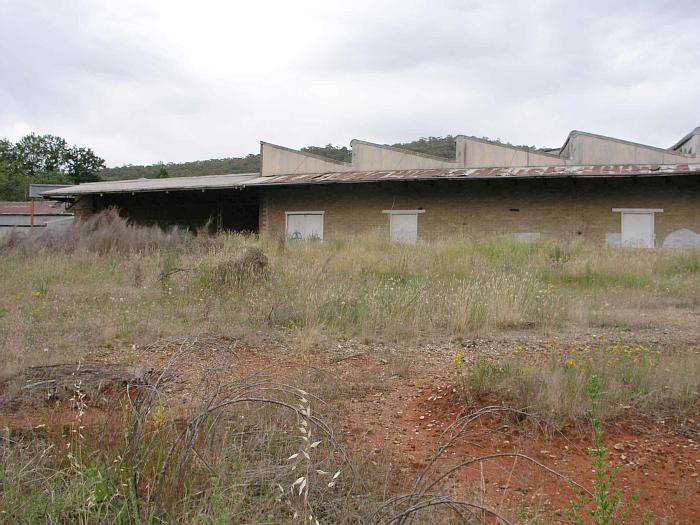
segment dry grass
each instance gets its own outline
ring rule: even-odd
[[[52,239],[26,240],[6,239],[0,249],[3,271],[0,277],[0,344],[6,355],[4,374],[31,364],[73,360],[96,348],[109,349],[202,332],[235,335],[270,329],[291,329],[305,334],[310,344],[320,330],[331,335],[406,340],[438,334],[454,337],[481,335],[512,328],[557,329],[566,325],[652,327],[670,312],[696,311],[700,306],[700,251],[629,251],[598,248],[579,243],[521,243],[508,238],[452,239],[413,246],[394,245],[376,237],[284,244],[272,239],[238,235],[179,238],[156,229],[132,227],[111,213]],[[250,249],[268,261],[264,271],[251,272],[244,255]]]
[[[131,397],[120,405],[91,406],[94,401],[76,389],[77,410],[71,420],[16,433],[6,429],[0,443],[0,521],[10,523],[260,523],[281,524],[294,522],[352,524],[367,522],[372,511],[380,505],[387,493],[404,488],[384,455],[359,452],[350,456],[335,437],[331,412],[322,399],[293,386],[277,383],[262,373],[229,383],[214,365],[204,372],[186,415],[172,409],[165,394],[169,372],[177,367],[177,355],[149,384],[131,385]],[[423,515],[417,524],[432,523],[440,510]]]
[[[206,333],[224,336],[274,330],[297,330],[302,351],[310,353],[328,335],[404,341],[440,334],[456,337],[490,334],[508,328],[527,328],[544,332],[566,326],[654,326],[667,311],[694,312],[700,308],[700,251],[612,251],[580,243],[521,243],[508,238],[450,239],[413,246],[394,245],[379,237],[336,239],[325,242],[287,243],[252,236],[180,237],[156,229],[132,227],[111,211],[58,236],[27,239],[10,236],[0,246],[0,345],[5,359],[0,374],[5,376],[29,365],[74,361],[98,349],[116,353],[163,338],[171,340]],[[386,523],[410,520],[416,507],[421,511],[413,523],[439,523],[459,503],[429,490],[396,475],[382,455],[359,454],[347,458],[333,436],[334,414],[319,411],[324,404],[293,387],[264,381],[260,375],[232,384],[221,384],[208,370],[189,415],[175,418],[159,388],[142,389],[136,399],[108,410],[83,427],[80,417],[72,425],[38,429],[18,436],[7,434],[0,448],[0,517],[8,522],[97,523],[237,523],[241,522],[290,523],[295,512],[329,523],[360,523],[377,519],[376,509],[385,509]],[[552,422],[581,418],[589,406],[584,387],[591,374],[601,378],[600,415],[606,417],[628,408],[679,413],[698,402],[700,358],[695,350],[673,353],[620,344],[601,349],[558,348],[553,342],[550,356],[534,365],[516,353],[503,363],[457,364],[470,400],[494,391]],[[371,378],[329,379],[327,373],[307,367],[300,385],[333,401],[351,397]],[[411,356],[386,353],[391,376],[410,376]],[[298,464],[309,482],[302,487],[287,458],[304,451],[315,459]],[[317,450],[299,437],[300,425],[323,441]],[[328,487],[327,475],[338,468],[343,471],[337,486]],[[391,498],[408,491],[409,499]]]
[[[644,414],[660,418],[681,417],[692,410],[700,399],[700,348],[691,348],[684,351],[663,351],[650,349],[643,345],[632,346],[616,343],[597,348],[558,348],[553,339],[550,355],[538,360],[522,354],[518,346],[511,356],[496,363],[482,360],[467,364],[457,355],[454,361],[467,402],[473,403],[493,395],[505,400],[512,406],[528,411],[557,426],[572,421],[583,421],[590,404],[585,388],[590,377],[597,376],[601,386],[598,414],[603,420],[625,413]]]
[[[45,230],[38,234],[33,235],[13,230],[0,242],[0,254],[20,254],[31,256],[46,252],[56,252],[71,253],[77,251],[88,251],[102,254],[113,253],[129,253],[150,251],[173,246],[180,240],[175,232],[165,232],[157,226],[136,226],[121,218],[116,209],[109,209],[86,220],[74,223],[68,230]]]

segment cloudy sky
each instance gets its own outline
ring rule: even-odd
[[[696,0],[599,2],[427,0],[218,1],[135,0],[105,1],[0,0],[0,135],[14,140],[31,131],[60,135],[77,144],[92,147],[110,166],[239,156],[258,151],[260,139],[293,147],[329,144],[346,145],[353,137],[388,144],[430,135],[463,134],[492,137],[519,144],[558,147],[573,128],[667,147],[700,123],[700,8]]]

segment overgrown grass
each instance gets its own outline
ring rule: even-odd
[[[57,240],[23,241],[13,238],[0,247],[0,345],[6,353],[6,373],[36,362],[62,361],[79,357],[89,349],[122,347],[200,331],[237,335],[269,329],[323,330],[333,335],[406,340],[435,335],[455,337],[482,335],[505,329],[530,328],[549,330],[572,324],[580,326],[614,325],[651,326],[663,311],[678,307],[698,309],[700,251],[665,250],[635,251],[605,249],[581,243],[541,242],[526,244],[504,237],[477,239],[456,238],[410,246],[392,244],[378,236],[336,239],[325,242],[284,243],[277,239],[241,235],[183,238],[130,226],[113,215],[79,227]],[[240,274],[238,263],[249,248],[259,249],[268,262],[267,271]]]
[[[199,419],[204,412],[196,412],[187,420],[175,419],[158,403],[145,410],[142,405],[109,406],[109,414],[90,418],[88,422],[79,417],[59,425],[45,425],[33,430],[5,434],[0,441],[0,522],[21,524],[48,523],[62,524],[255,523],[286,524],[296,521],[314,523],[308,516],[325,523],[362,523],[386,492],[396,481],[382,457],[375,454],[371,462],[361,452],[352,457],[332,453],[330,436],[314,427],[315,417],[300,417],[292,411],[274,410],[260,402],[234,409],[221,408]],[[297,428],[302,424],[317,443],[304,442]],[[305,476],[308,482],[301,490],[298,482],[291,488],[298,476]],[[88,418],[95,408],[86,406],[84,417]],[[308,461],[298,454],[305,447],[309,456]],[[257,392],[258,397],[269,397],[269,393],[262,389]]]
[[[685,413],[695,406],[700,398],[700,348],[668,352],[652,350],[642,345],[630,346],[618,343],[596,349],[586,348],[558,348],[553,341],[550,356],[543,359],[522,356],[519,346],[515,348],[512,356],[499,362],[481,360],[471,364],[463,363],[458,355],[455,362],[464,393],[469,402],[475,402],[485,396],[495,395],[513,404],[537,414],[543,419],[558,424],[584,419],[589,403],[585,388],[589,377],[596,376],[600,384],[598,415],[604,419],[626,412],[662,416],[677,416]]]
[[[29,239],[10,236],[0,246],[0,347],[4,355],[0,375],[8,375],[28,365],[73,361],[99,349],[118,355],[133,345],[205,333],[224,335],[291,329],[311,335],[323,330],[333,335],[408,341],[419,337],[488,335],[503,329],[553,330],[570,325],[582,327],[643,322],[652,327],[662,310],[677,308],[680,316],[700,307],[700,251],[633,251],[605,249],[581,243],[521,243],[510,238],[450,239],[410,246],[391,244],[377,235],[298,244],[244,235],[181,237],[152,228],[136,228],[111,213],[56,237]],[[291,485],[302,475],[292,470],[287,458],[312,450],[299,439],[300,411],[283,414],[247,402],[202,418],[190,433],[192,419],[177,419],[153,396],[147,410],[129,402],[92,420],[4,435],[0,449],[0,520],[15,523],[162,523],[234,523],[241,522],[290,523],[296,511],[305,519],[312,513],[325,523],[359,523],[368,519],[373,508],[405,488],[378,455],[353,457],[354,476],[343,474],[336,488],[307,464],[300,465],[313,484],[306,501],[291,497]],[[551,423],[583,419],[589,406],[585,386],[591,375],[599,378],[601,390],[595,409],[603,419],[627,410],[681,414],[696,404],[700,395],[700,356],[697,348],[683,351],[659,351],[636,345],[610,344],[603,348],[560,348],[554,340],[550,355],[533,362],[516,349],[503,362],[481,361],[467,365],[455,360],[469,400],[493,393],[534,411]],[[316,466],[335,465],[340,460],[327,435]],[[354,385],[339,385],[319,380],[331,400],[344,396]],[[397,376],[410,369],[409,357],[395,365]],[[439,522],[442,515],[425,512],[425,523]]]

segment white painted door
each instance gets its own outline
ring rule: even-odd
[[[628,213],[622,212],[621,241],[622,246],[644,248],[654,248],[654,213]]]
[[[287,214],[287,235],[289,239],[294,240],[316,239],[323,240],[323,214],[318,213],[314,214],[292,213]]]
[[[415,243],[417,239],[417,219],[418,215],[414,213],[408,214],[400,214],[394,213],[390,215],[390,236],[392,241],[406,243]]]

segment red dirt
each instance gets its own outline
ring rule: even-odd
[[[404,367],[392,364],[384,352],[366,350],[360,355],[350,346],[350,353],[340,359],[336,350],[301,353],[295,361],[287,358],[291,353],[279,343],[262,347],[239,347],[223,356],[218,350],[199,351],[186,354],[173,370],[176,380],[168,391],[175,410],[183,410],[197,384],[198,375],[216,360],[232,378],[264,369],[290,383],[301,378],[300,374],[316,370],[330,378],[324,388],[353,388],[331,403],[341,415],[342,427],[348,446],[362,450],[384,451],[391,457],[392,465],[410,479],[414,479],[444,440],[443,432],[468,408],[450,385],[449,353],[423,354]],[[685,437],[674,431],[669,423],[659,424],[629,415],[604,424],[604,444],[609,465],[622,464],[617,479],[625,501],[629,501],[634,489],[639,489],[639,497],[633,507],[632,522],[638,522],[645,511],[650,510],[654,524],[700,524],[700,438],[695,433]],[[532,433],[504,418],[490,417],[477,422],[436,462],[435,469],[441,472],[466,459],[492,454],[517,452],[526,455],[590,488],[593,477],[590,458],[585,452],[591,441],[585,426],[570,425],[559,431]],[[538,517],[542,523],[568,523],[564,513],[573,494],[567,483],[528,464],[525,459],[501,458],[460,470],[449,482],[449,489],[467,498],[483,501],[511,516],[515,510]],[[34,427],[47,417],[71,419],[72,413],[63,409],[49,417],[51,410],[46,408],[32,413],[0,416],[0,427]],[[165,365],[175,351],[172,347],[154,351],[136,351],[130,356],[157,369]],[[691,422],[700,421],[699,406]],[[498,403],[498,399],[489,399],[487,404]],[[113,352],[104,359],[114,359]]]
[[[696,440],[677,436],[666,426],[657,426],[628,417],[604,424],[604,441],[609,466],[621,465],[615,486],[622,490],[623,500],[629,502],[637,488],[639,496],[630,515],[632,522],[639,522],[647,510],[651,512],[653,522],[659,524],[699,524],[700,488],[700,446]],[[424,468],[437,447],[447,440],[443,433],[461,413],[464,403],[450,387],[399,388],[386,395],[373,395],[352,404],[346,426],[349,443],[383,449],[391,455],[397,466],[414,476]],[[500,453],[519,453],[530,457],[589,488],[592,479],[591,458],[585,453],[591,442],[583,427],[579,430],[571,426],[548,435],[525,432],[501,418],[490,417],[476,422],[435,464],[434,471],[441,472],[468,459]],[[448,486],[457,493],[476,496],[477,501],[485,501],[506,514],[513,508],[537,517],[545,523],[569,523],[565,514],[574,496],[567,483],[520,458],[507,457],[476,464],[462,470],[449,480]],[[378,421],[384,422],[383,428],[367,433]],[[489,406],[499,401],[491,398]]]

